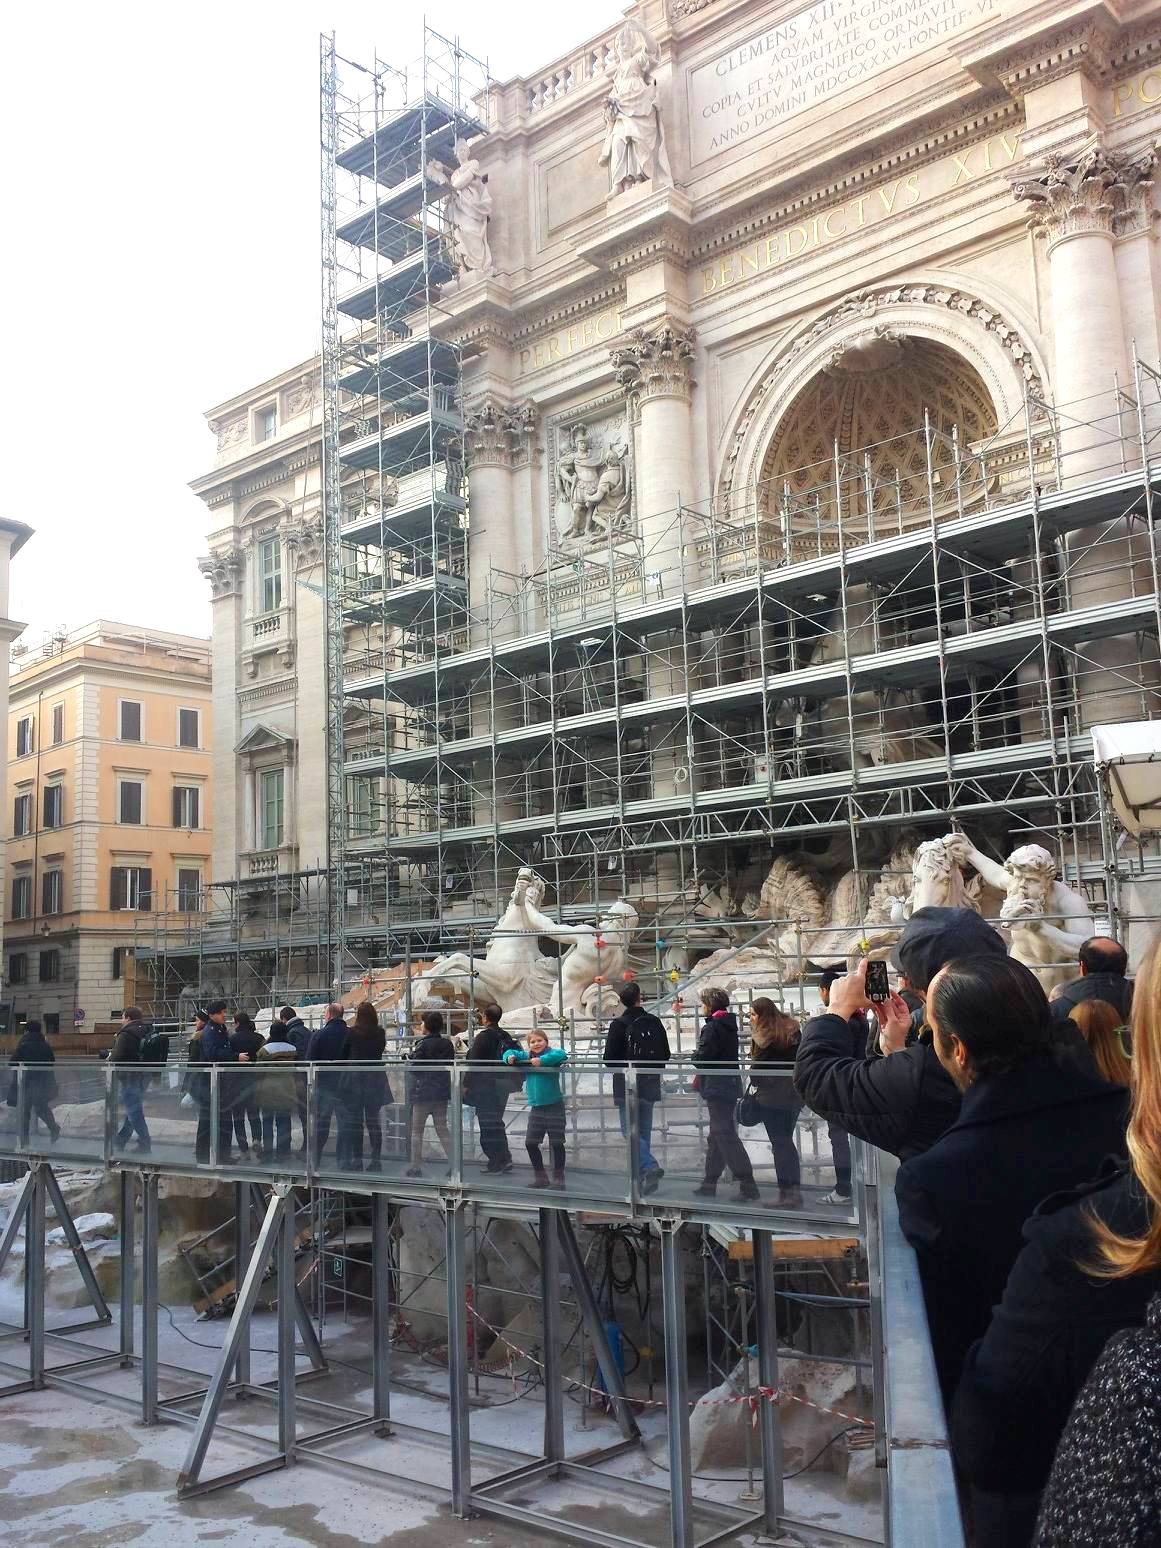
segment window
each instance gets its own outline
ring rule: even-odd
[[[200,827],[200,788],[196,786],[174,786],[172,793],[172,827],[192,830]]]
[[[376,833],[379,815],[379,782],[374,776],[358,775],[348,779],[348,831],[351,838],[370,837]]]
[[[260,540],[257,550],[259,589],[258,603],[260,611],[264,613],[275,611],[281,606],[282,586],[281,545],[277,536]]]
[[[42,950],[39,955],[39,968],[38,977],[40,983],[59,983],[61,975],[61,952],[57,949]]]
[[[13,822],[13,833],[15,837],[25,836],[32,831],[32,792],[25,792],[15,797],[14,801]]]
[[[58,869],[44,871],[42,878],[42,913],[46,915],[60,914],[63,910],[63,872]]]
[[[33,717],[22,717],[17,721],[16,740],[16,756],[21,757],[31,754],[34,749],[34,724]]]
[[[121,741],[142,742],[142,704],[136,701],[122,700],[119,704],[119,737]]]
[[[60,1030],[60,1016],[58,1012],[46,1012],[43,1016],[43,1024],[45,1035],[58,1034]]]
[[[60,703],[52,706],[52,745],[60,745],[64,740],[64,704]]]
[[[112,947],[111,960],[111,976],[113,980],[120,980],[123,975],[124,955],[126,948],[122,946]]]
[[[43,794],[43,826],[47,829],[55,829],[63,826],[63,786],[56,784],[45,786]]]
[[[274,849],[282,846],[284,834],[284,769],[262,771],[260,778],[260,803],[259,820],[260,848],[265,849]]]
[[[255,440],[260,443],[268,442],[275,437],[277,430],[277,410],[275,405],[269,405],[256,411],[255,418]]]
[[[12,884],[12,918],[19,920],[30,918],[32,910],[32,877],[27,874],[14,876]]]
[[[196,868],[179,868],[177,872],[177,907],[180,912],[201,912],[201,871]]]
[[[8,984],[13,985],[24,985],[27,981],[27,955],[23,953],[10,953],[8,959]]]
[[[137,825],[142,823],[143,799],[143,785],[139,780],[123,779],[118,782],[118,822],[124,824]]]
[[[178,745],[183,748],[200,748],[200,712],[196,709],[180,708],[178,712]]]
[[[111,868],[110,891],[110,908],[115,911],[139,911],[152,909],[152,874],[150,868],[115,866]]]

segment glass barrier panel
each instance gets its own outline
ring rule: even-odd
[[[195,1161],[199,1127],[199,1103],[189,1090],[188,1068],[118,1064],[111,1067],[111,1112],[112,1132],[110,1155],[114,1159],[150,1156],[156,1161],[189,1166]]]
[[[105,1155],[106,1071],[104,1064],[96,1059],[59,1060],[50,1065],[12,1066],[4,1075],[6,1101],[0,1110],[0,1147],[31,1154],[45,1154],[62,1160],[101,1161]]]
[[[450,1080],[446,1067],[435,1067],[432,1073],[444,1077],[420,1088],[423,1123],[419,1149],[413,1144],[415,1114],[410,1098],[414,1068],[407,1061],[389,1060],[312,1066],[314,1123],[313,1152],[315,1170],[321,1175],[336,1178],[364,1174],[428,1184],[448,1179]]]
[[[251,1060],[223,1063],[218,1066],[218,1164],[229,1163],[235,1170],[259,1172],[265,1176],[303,1166],[303,1155],[292,1156],[294,1121],[298,1115],[298,1089],[294,1059],[286,1063],[257,1056]]]

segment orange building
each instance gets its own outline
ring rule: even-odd
[[[87,1030],[115,1019],[133,987],[131,949],[184,916],[196,923],[211,874],[211,672],[208,640],[100,620],[31,652],[13,651],[9,692],[4,951],[4,998],[15,1023],[38,1016],[49,1030]]]

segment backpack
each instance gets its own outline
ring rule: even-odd
[[[527,1070],[523,1065],[507,1066],[502,1078],[513,1093],[523,1087]],[[500,1037],[499,1056],[502,1062],[509,1052],[522,1052],[522,1045],[505,1030],[500,1027]]]
[[[139,1063],[165,1064],[168,1059],[170,1038],[151,1026],[141,1036],[139,1044]]]
[[[628,1062],[636,1064],[664,1062],[665,1056],[663,1048],[664,1030],[657,1018],[648,1013],[626,1020],[626,1052]]]

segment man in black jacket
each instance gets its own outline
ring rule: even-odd
[[[343,1060],[349,1031],[343,1005],[333,1002],[327,1008],[327,1018],[323,1026],[312,1035],[306,1059],[313,1063],[332,1064]],[[339,1071],[321,1070],[316,1073],[316,1107],[317,1111],[314,1156],[317,1165],[328,1141],[332,1119],[336,1114],[343,1092],[342,1076]],[[344,1132],[341,1122],[336,1119],[337,1133],[336,1163],[341,1166],[345,1158]]]
[[[423,1033],[414,1045],[410,1058],[416,1067],[411,1074],[410,1086],[411,1100],[410,1151],[411,1164],[405,1175],[412,1177],[422,1175],[423,1137],[427,1119],[431,1118],[446,1158],[450,1161],[451,1141],[447,1120],[451,1083],[450,1068],[455,1062],[455,1047],[446,1035],[444,1018],[440,1012],[425,1012],[421,1018]]]
[[[936,1058],[930,1032],[924,1029],[915,1042],[902,1046],[911,1022],[901,1001],[895,1017],[885,1008],[886,1036],[893,1037],[896,1048],[887,1058],[855,1058],[852,1053],[849,1015],[870,1006],[864,991],[865,962],[855,972],[832,986],[828,1014],[812,1019],[804,1030],[796,1058],[794,1082],[801,1098],[814,1112],[860,1138],[906,1160],[925,1151],[952,1125],[959,1113],[961,1095]],[[941,967],[955,956],[1007,956],[1001,936],[972,910],[929,907],[918,910],[905,925],[891,959],[915,991],[923,993]]]
[[[632,1062],[638,1069],[636,1082],[640,1173],[643,1192],[654,1192],[665,1173],[651,1152],[654,1106],[661,1096],[661,1071],[672,1055],[663,1022],[643,1008],[641,992],[637,983],[629,982],[619,994],[624,1012],[610,1022],[604,1052],[604,1063],[613,1069],[613,1099],[617,1109],[622,1136],[629,1134],[629,1117],[626,1107],[625,1065]]]
[[[143,1097],[147,1075],[139,1070],[129,1070],[119,1077],[114,1077],[119,1091],[124,1113],[123,1121],[115,1137],[116,1146],[124,1148],[132,1132],[137,1137],[136,1150],[141,1153],[150,1153],[151,1140],[143,1109]],[[140,1065],[142,1061],[141,1046],[152,1029],[150,1024],[144,1021],[141,1010],[133,1005],[122,1012],[121,1027],[109,1056],[110,1064]]]
[[[964,1096],[959,1118],[935,1145],[900,1168],[896,1183],[901,1226],[917,1253],[936,1366],[945,1400],[949,1404],[971,1343],[984,1333],[1019,1251],[1024,1224],[1045,1197],[1093,1177],[1109,1153],[1124,1153],[1128,1094],[1061,1054],[1043,991],[1030,969],[1012,958],[957,958],[941,971],[928,989],[927,1010],[937,1056]]]
[[[501,1067],[504,1054],[519,1046],[501,1026],[502,1007],[490,1002],[482,1008],[482,1023],[466,1055],[467,1064],[489,1066],[465,1073],[463,1095],[465,1103],[474,1107],[479,1127],[480,1145],[487,1159],[485,1171],[489,1173],[505,1173],[514,1170],[505,1128],[504,1114],[509,1094],[513,1088],[513,1074]]]
[[[308,1061],[312,1035],[301,1018],[292,1006],[284,1005],[279,1012],[280,1033],[278,1023],[272,1027],[271,1037],[280,1036],[295,1049],[297,1063]],[[308,1141],[307,1089],[305,1074],[296,1071],[295,1077],[296,1106],[302,1130],[301,1153],[305,1153]]]
[[[1092,937],[1084,942],[1078,953],[1080,977],[1064,985],[1056,993],[1052,1003],[1052,1016],[1057,1025],[1067,1023],[1072,1009],[1086,1000],[1096,998],[1109,1003],[1127,1023],[1132,1003],[1132,986],[1126,977],[1128,960],[1125,948],[1114,939],[1103,937]]]
[[[821,1202],[831,1204],[849,1204],[851,1196],[851,1152],[848,1132],[837,1122],[828,1122],[828,1134],[836,1180],[834,1190],[822,1198]],[[873,1050],[868,1047],[869,1024],[863,1011],[857,1009],[848,1019],[851,1057],[861,1059],[872,1054]],[[834,984],[845,975],[844,970],[837,967],[827,967],[820,976],[819,995],[825,1012],[829,1011],[831,990]]]

